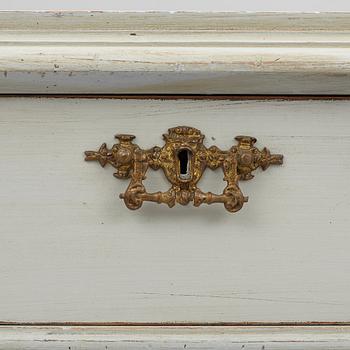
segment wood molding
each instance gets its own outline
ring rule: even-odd
[[[46,94],[72,93],[77,94],[282,94],[337,95],[350,94],[350,13],[293,14],[283,13],[135,13],[88,12],[0,12],[0,93],[23,94],[27,93]]]
[[[223,327],[196,327],[162,326],[158,327],[132,326],[60,326],[38,326],[34,327],[12,326],[0,326],[0,349],[76,349],[80,348],[89,349],[146,349],[219,349],[228,349],[232,350],[245,349],[255,350],[268,349],[348,349],[350,345],[350,326],[334,327],[327,326],[305,327]]]

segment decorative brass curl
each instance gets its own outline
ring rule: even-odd
[[[167,204],[171,209],[176,203],[186,205],[191,202],[197,207],[202,204],[223,203],[228,212],[237,212],[249,199],[242,194],[238,184],[239,180],[250,180],[255,176],[251,173],[259,167],[265,170],[271,165],[281,165],[283,161],[283,156],[279,154],[272,154],[266,147],[261,151],[253,145],[258,141],[254,137],[246,136],[238,136],[234,139],[239,143],[226,152],[215,146],[208,148],[204,146],[203,141],[205,136],[197,129],[185,126],[178,126],[168,130],[168,134],[162,135],[165,142],[163,147],[156,146],[148,150],[143,150],[137,145],[133,143],[134,135],[120,134],[115,136],[118,141],[110,150],[104,142],[98,151],[85,151],[85,161],[98,161],[103,168],[107,163],[111,165],[117,170],[113,176],[122,179],[131,178],[128,188],[120,197],[128,208],[132,210],[139,209],[145,201]],[[227,185],[221,194],[215,194],[210,192],[204,193],[196,186],[207,166],[211,169],[222,168]],[[143,184],[149,166],[155,170],[161,168],[171,185],[169,191],[151,193],[147,192]]]

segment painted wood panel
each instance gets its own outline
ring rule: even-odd
[[[350,101],[191,101],[12,98],[0,98],[0,211],[1,215],[0,236],[0,321],[27,322],[53,321],[128,322],[211,322],[350,321],[350,297],[349,212],[350,134]],[[229,148],[235,135],[246,134],[258,137],[258,146],[268,146],[272,151],[286,155],[283,167],[272,167],[241,186],[249,201],[238,214],[229,214],[219,205],[198,208],[178,206],[172,209],[154,204],[146,204],[138,211],[128,211],[117,196],[126,189],[127,181],[115,180],[112,168],[101,169],[98,164],[83,162],[83,151],[97,148],[103,141],[112,144],[114,133],[132,133],[137,135],[137,143],[145,147],[162,143],[161,136],[168,128],[182,124],[198,127],[206,136],[206,144]],[[215,191],[223,188],[222,173],[207,171],[201,183],[203,189]],[[150,190],[166,189],[167,185],[160,171],[151,172],[146,184]]]

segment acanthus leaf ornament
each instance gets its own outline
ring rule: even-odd
[[[168,134],[162,135],[165,142],[163,147],[156,146],[148,150],[143,150],[137,145],[133,143],[134,135],[120,134],[115,136],[118,141],[110,150],[104,142],[98,151],[85,151],[85,161],[98,161],[103,168],[108,163],[116,169],[114,176],[120,179],[131,179],[127,190],[119,196],[124,200],[126,206],[131,210],[139,209],[145,201],[167,204],[171,208],[177,203],[185,205],[191,202],[197,207],[202,204],[223,203],[225,208],[230,212],[237,212],[248,199],[242,193],[239,187],[239,180],[250,180],[255,176],[251,173],[259,167],[265,170],[272,164],[279,165],[283,163],[283,156],[279,154],[271,154],[267,147],[261,151],[254,146],[256,138],[248,136],[238,136],[234,139],[239,143],[227,151],[223,151],[214,145],[207,149],[203,143],[205,136],[197,129],[185,126],[178,126],[168,130]],[[227,183],[222,194],[206,193],[201,191],[196,185],[207,167],[211,169],[223,168],[224,179]],[[147,192],[143,184],[147,171],[149,167],[154,170],[162,169],[171,186],[168,191],[151,193]]]

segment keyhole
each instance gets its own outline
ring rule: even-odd
[[[186,149],[183,149],[178,152],[178,157],[180,165],[180,178],[183,179],[189,179],[190,177],[190,161],[191,153],[190,151]]]

